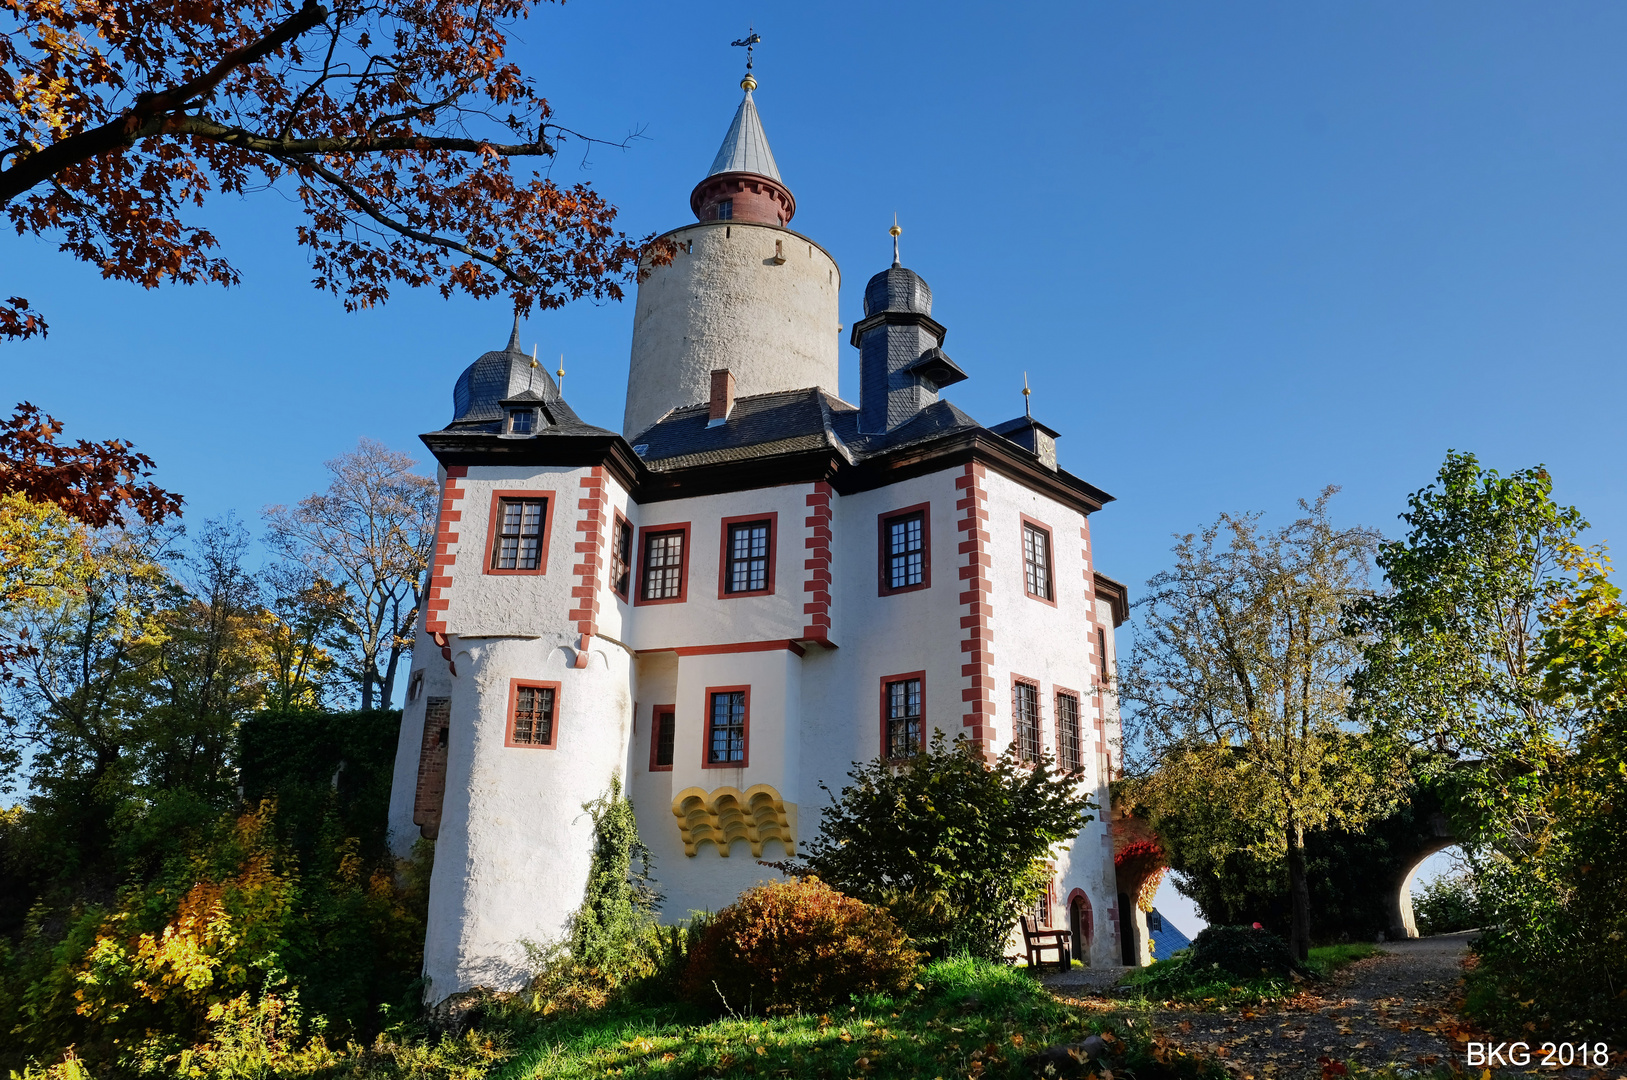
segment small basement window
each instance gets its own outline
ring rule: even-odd
[[[556,711],[558,683],[523,683],[516,680],[511,683],[511,703],[509,733],[506,742],[510,747],[553,748],[557,745]]]

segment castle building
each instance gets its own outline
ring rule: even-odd
[[[1107,806],[1119,730],[1110,684],[1116,627],[1126,618],[1126,589],[1096,571],[1090,519],[1111,497],[1059,465],[1055,430],[1026,415],[986,427],[940,395],[969,375],[949,354],[925,279],[895,259],[865,284],[862,318],[846,335],[861,357],[857,407],[838,395],[840,270],[823,247],[789,228],[798,206],[771,154],[746,76],[745,94],[709,171],[690,195],[696,221],[665,234],[677,253],[639,284],[622,434],[583,423],[517,340],[478,358],[455,382],[451,423],[422,438],[437,459],[442,490],[439,531],[404,713],[390,810],[392,843],[404,855],[421,835],[435,841],[424,968],[431,1002],[472,987],[515,988],[527,978],[524,943],[558,940],[583,895],[591,854],[591,821],[582,808],[621,778],[655,862],[667,920],[725,906],[818,832],[825,783],[839,791],[854,761],[908,758],[938,730],[975,739],[991,754],[1013,742],[1030,758],[1049,751]],[[1077,959],[1111,966],[1143,937],[1115,883],[1112,838],[1105,808],[1057,858],[1040,919],[1073,930]]]

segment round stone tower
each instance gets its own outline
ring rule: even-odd
[[[796,211],[795,199],[781,179],[751,95],[756,80],[748,73],[741,85],[746,92],[710,170],[691,193],[691,207],[699,222],[664,234],[678,248],[672,264],[653,268],[638,288],[623,432],[631,440],[673,408],[708,401],[712,370],[729,369],[739,396],[815,386],[837,394],[840,270],[821,246],[786,227]]]

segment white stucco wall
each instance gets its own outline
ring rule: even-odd
[[[678,229],[666,235],[680,246],[672,264],[654,269],[638,287],[623,433],[630,437],[648,427],[672,408],[709,400],[711,370],[725,368],[734,373],[737,395],[819,386],[836,395],[840,327],[838,303],[840,273],[833,259],[819,245],[785,228],[736,222],[705,222]],[[776,242],[785,261],[776,264]]]
[[[852,764],[881,754],[881,684],[884,677],[923,671],[926,725],[956,735],[965,731],[964,577],[960,466],[883,488],[831,497],[832,649],[807,641],[802,656],[782,643],[803,638],[809,483],[638,505],[607,475],[598,629],[585,670],[572,666],[580,640],[570,620],[583,469],[548,469],[470,468],[446,618],[458,676],[426,640],[415,662],[427,681],[404,715],[391,808],[392,845],[404,853],[418,834],[411,820],[425,698],[452,697],[446,794],[436,855],[425,965],[431,1001],[474,985],[513,987],[525,978],[523,940],[553,940],[580,902],[589,862],[591,824],[580,809],[621,772],[655,864],[666,919],[720,908],[752,884],[776,876],[738,839],[725,859],[709,841],[686,855],[671,801],[685,788],[773,786],[794,811],[797,844],[813,839],[826,799],[820,781],[839,791]],[[1079,693],[1088,784],[1106,805],[1105,779],[1096,757],[1095,640],[1087,613],[1099,610],[1112,641],[1110,612],[1091,595],[1080,537],[1084,516],[991,471],[987,474],[996,746],[1011,739],[1011,676],[1017,673],[1040,682],[1044,744],[1055,750],[1055,690]],[[688,521],[690,549],[685,603],[649,605],[624,604],[610,590],[611,525],[617,508],[633,523],[635,570],[640,530]],[[482,573],[492,491],[553,490],[548,573],[495,576]],[[1089,896],[1095,929],[1089,961],[1116,964],[1119,944],[1108,915],[1115,902],[1110,843],[1103,822],[1093,821],[1057,860],[1054,925],[1065,926],[1068,895],[1077,887]],[[776,513],[775,592],[766,596],[719,598],[718,577],[723,518]],[[930,588],[882,597],[878,591],[879,515],[920,504],[929,508]],[[708,687],[751,686],[749,765],[741,770],[701,768]],[[509,678],[560,681],[560,745],[551,750],[505,747]],[[1022,514],[1051,526],[1055,606],[1023,594]],[[669,772],[649,768],[653,706],[676,706],[675,764]],[[784,859],[784,845],[768,839],[760,858]],[[750,642],[776,643],[763,651],[718,648]]]
[[[445,801],[432,878],[424,967],[430,1002],[476,985],[507,991],[523,985],[528,975],[523,941],[557,941],[582,898],[590,862],[592,826],[581,805],[602,795],[625,765],[632,728],[631,659],[624,650],[598,642],[585,668],[574,667],[573,635],[553,634],[534,639],[452,639],[459,674],[454,680]],[[506,747],[509,687],[512,678],[558,681],[556,748]]]
[[[800,637],[805,624],[803,613],[808,506],[806,500],[811,484],[793,484],[741,492],[658,502],[638,508],[634,521],[640,531],[634,542],[635,561],[642,533],[686,522],[690,525],[686,599],[680,603],[637,603],[637,574],[630,590],[633,601],[623,640],[640,652],[686,646],[704,646]],[[725,518],[775,514],[775,588],[772,595],[720,596],[719,581]]]
[[[577,576],[571,572],[576,562],[577,523],[584,515],[577,505],[583,494],[579,481],[592,470],[585,468],[540,468],[516,466],[471,467],[460,485],[464,493],[459,503],[458,539],[448,553],[456,558],[450,567],[453,585],[444,619],[449,631],[467,637],[540,634],[565,629]],[[498,491],[533,492],[550,495],[548,556],[541,573],[490,573],[490,521],[494,497]]]

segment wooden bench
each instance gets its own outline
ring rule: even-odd
[[[1071,932],[1067,930],[1050,930],[1037,928],[1033,917],[1025,915],[1021,917],[1021,927],[1024,937],[1028,966],[1037,969],[1045,965],[1043,954],[1054,949],[1057,954],[1057,964],[1060,971],[1068,971],[1071,967]]]

